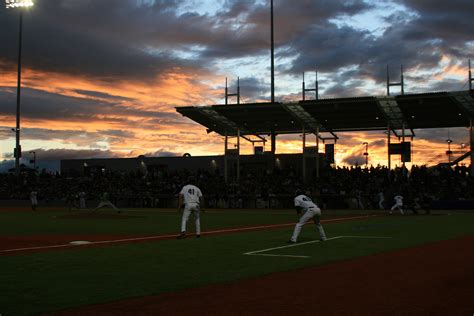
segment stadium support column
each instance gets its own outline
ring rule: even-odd
[[[276,134],[273,130],[271,133],[271,151],[272,155],[275,155],[276,149]]]
[[[224,178],[226,185],[228,182],[228,157],[227,153],[228,143],[228,135],[226,130],[225,135],[225,143],[224,160]]]
[[[270,161],[267,168],[273,173],[275,169],[275,162],[276,156],[275,158],[276,148],[276,135],[275,131],[271,131],[271,150]]]
[[[388,175],[390,178],[391,162],[390,143],[391,139],[390,138],[390,132],[391,134],[390,126],[388,126],[387,129],[387,146],[388,170]]]
[[[305,128],[303,125],[302,132],[302,170],[303,182],[306,183],[306,159],[305,155],[306,141],[306,133]]]
[[[405,124],[403,121],[402,128],[402,144],[406,143],[405,142]],[[402,166],[405,167],[405,155],[403,152],[401,156],[402,158]]]
[[[240,180],[240,129],[237,129],[237,181],[239,184]]]
[[[319,126],[317,126],[316,135],[316,178],[319,179],[320,173],[320,165],[319,148]]]
[[[471,154],[470,156],[471,160],[471,164],[470,173],[471,177],[474,177],[474,153],[473,148],[474,142],[474,138],[473,123],[471,118],[470,121],[470,146]]]

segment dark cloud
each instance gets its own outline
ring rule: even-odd
[[[467,41],[474,40],[470,31],[474,26],[474,20],[470,15],[473,5],[472,1],[457,1],[453,4],[446,1],[399,1],[406,6],[406,11],[396,11],[385,20],[388,26],[381,35],[376,35],[344,25],[337,25],[326,20],[307,25],[307,30],[291,39],[285,44],[289,49],[285,50],[285,54],[297,56],[288,71],[295,74],[314,69],[328,73],[338,83],[329,89],[331,96],[354,88],[354,82],[349,79],[366,81],[372,79],[379,83],[384,83],[386,79],[386,65],[391,66],[391,78],[398,78],[400,64],[405,65],[405,75],[409,74],[411,70],[423,70],[430,71],[434,68],[439,66],[443,56],[448,55],[459,60],[465,60],[473,49],[466,46]],[[462,88],[459,82],[445,84],[440,84],[439,89],[455,88],[456,91]],[[424,78],[425,81],[431,78]]]
[[[99,130],[95,132],[79,131],[75,130],[57,129],[56,130],[44,128],[22,128],[21,136],[22,140],[45,141],[49,141],[54,140],[86,147],[102,147],[99,142],[106,142],[110,144],[115,144],[120,143],[127,139],[135,139],[135,134],[132,132],[124,130]],[[0,138],[3,139],[13,138],[14,134],[10,128],[0,126]]]
[[[241,103],[244,100],[253,100],[265,98],[264,96],[267,91],[268,93],[268,84],[262,80],[254,77],[246,77],[244,78],[240,78],[240,87]],[[231,80],[228,84],[229,93],[236,93],[237,89],[237,84],[236,80]],[[233,98],[229,98],[229,103],[235,103],[236,101],[235,97],[231,97]],[[224,86],[220,89],[224,90]]]
[[[106,158],[120,158],[122,156],[114,152],[106,150],[82,150],[60,149],[54,149],[46,150],[40,148],[36,149],[33,149],[28,152],[24,152],[22,157],[20,163],[30,167],[34,167],[30,161],[34,157],[30,152],[34,151],[36,154],[36,165],[39,170],[58,171],[60,170],[60,161],[66,159],[83,159]],[[12,154],[7,154],[6,159],[0,162],[0,173],[8,171],[9,168],[14,168],[16,162],[12,158]]]
[[[410,23],[410,28],[426,35],[432,38],[438,38],[448,43],[464,46],[465,41],[473,41],[472,30],[474,27],[474,20],[471,13],[474,12],[474,1],[458,0],[447,1],[439,0],[399,0],[409,8],[416,11],[418,17]]]
[[[341,75],[337,75],[332,78],[333,80],[325,87],[324,83],[319,87],[324,89],[324,93],[320,92],[320,96],[323,98],[346,97],[363,96],[367,95],[367,91],[364,88],[364,80],[349,76],[344,73],[339,74]]]
[[[155,1],[151,2],[130,0],[117,2],[113,0],[85,1],[58,0],[38,2],[24,17],[24,63],[32,68],[74,74],[88,74],[104,80],[112,80],[122,77],[147,80],[158,74],[175,67],[188,67],[205,68],[207,63],[217,58],[230,58],[268,54],[269,30],[269,7],[254,1],[227,1],[226,6],[214,16],[202,15],[192,12],[180,12],[179,1]],[[371,7],[362,0],[346,1],[338,0],[288,3],[287,1],[276,1],[275,6],[277,30],[276,35],[280,47],[285,45],[301,35],[314,24],[321,25],[325,20],[341,15],[359,13]],[[17,44],[17,33],[10,30],[16,30],[18,21],[16,12],[1,9],[0,14],[0,41],[7,44],[0,54],[0,60],[6,60],[13,72],[16,60]],[[194,47],[198,47],[194,60],[184,60],[173,54],[173,50],[191,51]]]
[[[208,69],[209,64],[217,59],[267,55],[269,48],[269,8],[267,2],[230,0],[214,15],[201,15],[194,12],[181,12],[180,1],[122,1],[106,0],[98,1],[58,0],[38,2],[32,11],[25,15],[24,64],[36,69],[88,75],[111,81],[121,78],[150,79],[163,72],[176,67]],[[374,77],[379,83],[385,79],[385,65],[406,64],[406,70],[420,66],[428,68],[438,65],[443,53],[448,52],[456,57],[464,58],[468,55],[465,43],[472,40],[471,32],[474,22],[469,13],[473,6],[472,1],[457,0],[449,4],[440,0],[430,1],[399,0],[394,2],[405,6],[406,11],[398,11],[386,18],[387,27],[381,37],[346,25],[334,24],[334,18],[339,20],[374,9],[374,5],[367,1],[281,1],[275,1],[275,33],[278,57],[296,57],[288,70],[291,74],[299,74],[303,71],[316,68],[322,72],[335,73],[347,66],[360,66],[353,75],[363,80]],[[11,31],[17,28],[17,14],[1,9],[0,14],[0,42],[7,43],[0,53],[0,60],[5,59],[13,72],[16,61],[17,33]],[[191,53],[185,60],[174,55],[174,50]]]
[[[347,156],[344,158],[342,162],[345,164],[352,166],[360,166],[364,164],[365,164],[365,156],[362,155],[364,154],[356,154],[348,156]]]
[[[268,2],[262,4],[251,1],[234,0],[226,2],[226,7],[217,18],[219,19],[219,31],[213,39],[213,45],[209,47],[203,52],[203,56],[220,58],[227,57],[240,57],[263,54],[268,54],[270,42],[270,12]],[[349,1],[335,0],[333,1],[275,1],[274,7],[275,41],[276,48],[280,50],[279,56],[281,57],[287,54],[294,54],[293,50],[288,51],[288,47],[298,48],[297,42],[309,38],[313,43],[319,40],[305,34],[312,33],[312,29],[319,27],[326,30],[322,25],[327,25],[327,20],[343,15],[350,15],[363,12],[372,6],[361,0]],[[236,23],[240,26],[235,27]]]
[[[188,63],[171,55],[157,52],[151,54],[148,48],[153,48],[156,34],[168,34],[170,29],[177,29],[179,19],[174,11],[177,5],[172,1],[155,1],[153,5],[137,5],[137,1],[130,0],[117,2],[113,0],[85,1],[59,0],[55,1],[39,1],[32,10],[24,14],[24,48],[23,61],[26,66],[39,70],[73,74],[86,74],[100,79],[113,81],[122,78],[147,80],[153,78],[158,74],[177,66],[183,66]],[[0,40],[3,44],[0,59],[8,61],[13,71],[16,62],[17,46],[17,31],[18,14],[12,10],[6,10],[2,8],[0,12]]]
[[[433,129],[415,130],[416,137],[414,141],[416,143],[417,139],[424,139],[428,140],[433,143],[442,143],[447,144],[446,141],[447,139],[451,139],[454,144],[469,143],[469,130],[466,128],[439,128],[437,129]]]
[[[380,139],[382,140],[378,140],[369,142],[369,146],[380,147],[385,147],[386,145],[386,140],[384,139]]]
[[[173,157],[182,155],[178,153],[177,153],[162,149],[160,149],[153,152],[148,153],[144,154],[144,156],[149,157]]]
[[[105,99],[121,101],[132,101],[132,99],[120,96],[114,96],[107,93],[106,93],[95,91],[84,90],[77,89],[72,91],[85,96],[89,96],[97,98],[101,98]]]
[[[139,104],[137,101],[132,103],[122,101],[129,101],[127,99],[103,93],[97,93],[98,98],[85,98],[73,97],[27,88],[22,89],[22,103],[21,114],[23,118],[51,120],[61,120],[82,122],[87,121],[106,121],[128,123],[128,117],[133,118],[140,117],[146,119],[159,120],[177,118],[178,114],[167,112],[142,110],[134,107]],[[15,115],[16,111],[16,90],[12,88],[2,88],[0,91],[0,115]]]

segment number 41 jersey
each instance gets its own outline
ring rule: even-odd
[[[310,198],[305,195],[300,195],[294,198],[294,202],[295,206],[297,206],[302,207],[305,211],[309,209],[310,208],[317,208],[317,206]]]
[[[185,205],[186,204],[190,203],[194,203],[199,204],[200,200],[198,199],[203,196],[202,195],[201,190],[197,187],[193,185],[185,185],[180,192],[183,196]]]

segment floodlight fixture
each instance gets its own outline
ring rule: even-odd
[[[368,165],[368,158],[369,154],[368,149],[368,144],[369,146],[368,142],[363,142],[363,145],[365,145],[365,152],[363,154],[366,158],[366,159],[365,163],[367,168]]]
[[[7,9],[11,8],[30,7],[34,5],[34,4],[33,0],[5,0],[5,4]]]

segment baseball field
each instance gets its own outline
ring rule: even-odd
[[[0,208],[0,315],[176,315],[333,314],[416,314],[473,315],[474,308],[474,212],[436,211],[429,215],[389,215],[385,212],[341,211],[323,211],[323,225],[329,240],[320,242],[313,224],[304,226],[298,244],[287,244],[296,221],[294,210],[209,210],[201,215],[202,238],[193,237],[194,224],[192,217],[188,224],[190,230],[187,239],[177,240],[181,215],[174,210],[152,209],[128,209],[119,214],[107,209],[96,212],[58,209],[44,209],[34,212],[26,208],[5,208]]]

